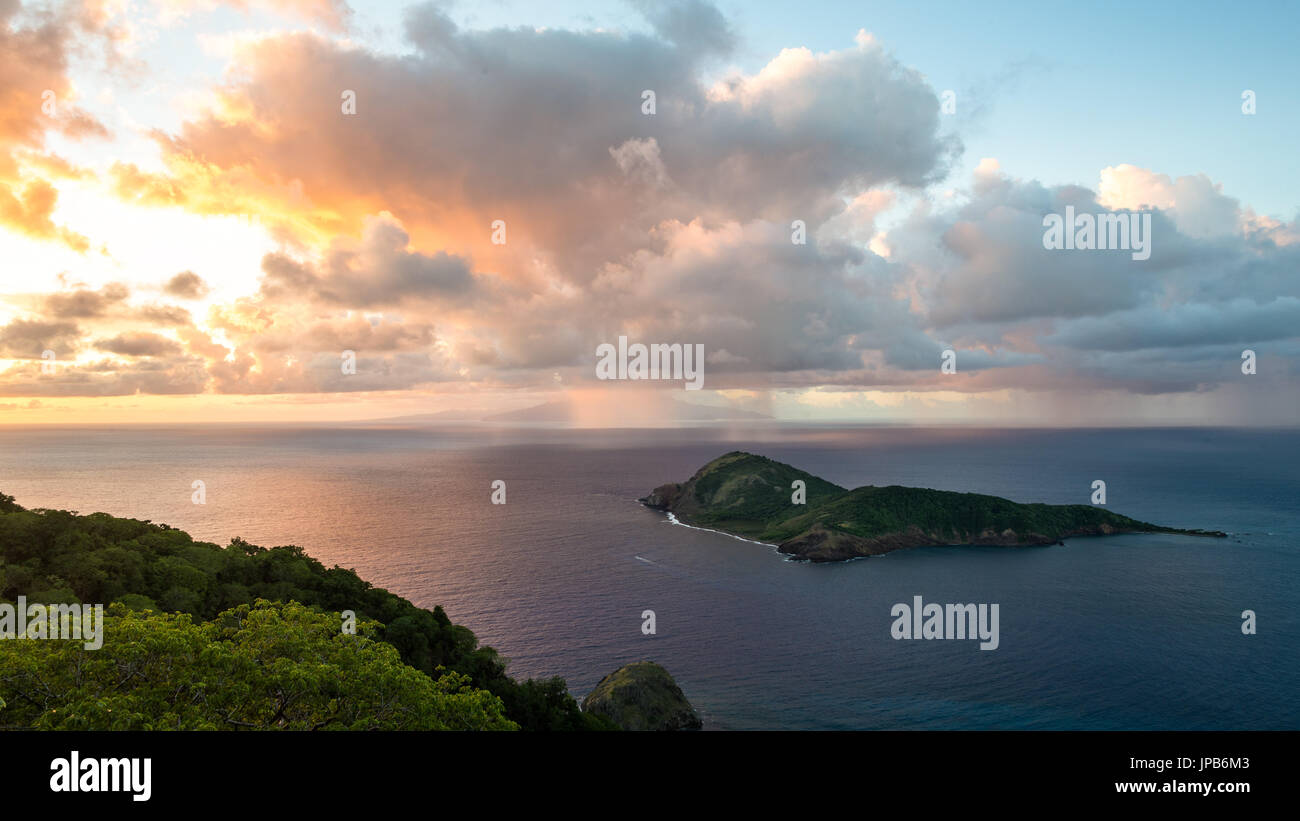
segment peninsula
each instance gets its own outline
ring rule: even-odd
[[[1139,533],[1169,533],[1215,537],[1227,536],[1221,531],[1176,529],[1143,522],[1091,505],[1020,504],[995,496],[899,486],[867,486],[849,490],[785,464],[757,455],[736,451],[712,460],[686,482],[661,485],[640,501],[648,507],[673,514],[680,522],[777,545],[781,553],[818,563],[878,555],[909,547],[972,545],[1009,546],[1038,546],[1058,544],[1068,537]],[[795,502],[802,486],[803,503]]]

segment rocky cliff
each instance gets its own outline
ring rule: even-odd
[[[582,709],[586,712],[604,716],[626,730],[684,730],[701,729],[701,720],[670,674],[661,666],[648,660],[626,665],[604,677],[582,703]]]

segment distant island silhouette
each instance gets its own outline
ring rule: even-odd
[[[684,483],[663,484],[639,501],[648,507],[670,513],[682,522],[776,545],[780,552],[817,563],[879,555],[909,547],[975,545],[1004,546],[1041,546],[1059,544],[1064,538],[1132,533],[1168,533],[1225,538],[1225,532],[1171,528],[1143,522],[1091,505],[1020,504],[996,496],[897,486],[867,486],[849,490],[785,464],[759,455],[735,451],[709,462]]]

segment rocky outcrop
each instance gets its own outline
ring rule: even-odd
[[[828,529],[818,524],[796,537],[778,544],[778,552],[814,562],[839,561],[883,554],[897,549],[922,546],[937,546],[945,543],[927,535],[918,528],[910,528],[906,531],[877,537],[865,538],[837,530]]]
[[[625,730],[693,730],[701,728],[701,720],[673,678],[662,666],[650,661],[641,661],[626,665],[604,677],[582,703],[582,710],[604,716]]]
[[[671,511],[680,494],[682,485],[675,483],[668,483],[655,488],[650,495],[639,500],[648,507],[660,510]]]
[[[1129,533],[1150,532],[1143,530],[1119,530],[1106,522],[1095,526],[1079,528],[1052,536],[1035,533],[1020,534],[1010,529],[999,531],[986,530],[977,534],[965,533],[950,534],[944,538],[916,527],[873,537],[862,537],[816,525],[803,534],[779,544],[778,552],[813,562],[839,561],[881,555],[895,550],[916,547],[967,545],[1011,547],[1025,547],[1063,545],[1062,539],[1081,536],[1102,536]],[[1192,531],[1177,531],[1190,535],[1227,536],[1220,532]]]

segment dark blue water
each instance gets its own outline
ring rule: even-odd
[[[0,489],[27,506],[99,510],[163,521],[222,545],[237,534],[262,545],[297,543],[328,564],[342,564],[426,607],[437,604],[511,659],[514,675],[564,676],[579,697],[620,664],[647,657],[667,666],[712,728],[1300,729],[1300,493],[1300,432],[1223,430],[1004,431],[906,428],[620,431],[196,428],[0,430]],[[703,463],[733,448],[747,450],[793,464],[844,486],[901,484],[994,494],[1021,501],[1088,504],[1093,479],[1106,480],[1108,509],[1156,523],[1229,531],[1228,540],[1160,535],[1075,539],[1052,549],[927,548],[847,563],[812,565],[787,561],[767,547],[670,524],[634,501],[658,483],[684,480]],[[896,641],[890,637],[891,607],[916,595],[935,603],[998,603],[1001,646],[982,652],[974,641]],[[491,481],[507,481],[507,505],[490,505]],[[1241,612],[1256,611],[1259,633],[1243,636]],[[207,505],[190,501],[194,479],[207,482]],[[655,610],[657,635],[643,636],[641,613]]]

